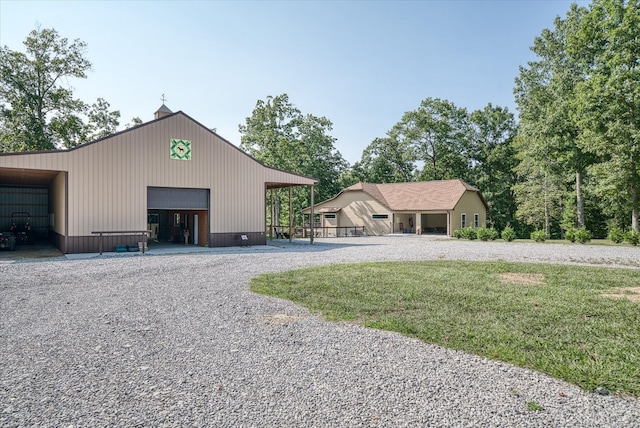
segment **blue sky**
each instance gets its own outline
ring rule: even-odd
[[[86,56],[94,65],[87,79],[70,81],[78,98],[91,103],[100,96],[121,112],[121,126],[136,116],[149,121],[165,93],[167,106],[174,111],[181,110],[238,146],[240,142],[238,127],[250,115],[258,100],[284,93],[303,113],[328,117],[334,124],[331,135],[337,139],[336,147],[351,164],[360,159],[363,150],[375,137],[382,137],[408,111],[413,110],[427,97],[446,99],[473,112],[491,103],[516,113],[512,90],[519,66],[534,58],[529,48],[544,28],[552,28],[555,16],[564,16],[572,2],[563,0],[443,1],[300,1],[296,2],[154,1],[26,1],[0,0],[0,45],[22,51],[24,38],[37,26],[56,29],[64,38],[84,40],[88,45]]]

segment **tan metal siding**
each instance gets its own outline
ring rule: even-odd
[[[264,233],[265,203],[265,182],[276,182],[310,185],[315,182],[311,179],[267,168],[181,113],[67,152],[43,153],[0,157],[0,167],[6,167],[68,171],[68,236],[87,237],[95,230],[138,230],[146,228],[146,186],[211,189],[209,233],[226,234],[231,237],[240,232]],[[171,138],[190,140],[192,145],[192,160],[184,161],[170,159],[169,152]],[[56,231],[64,235],[62,208],[58,199],[54,204],[56,211]],[[55,195],[63,194],[60,176],[54,180]],[[78,241],[78,245],[85,247],[84,242]]]
[[[53,224],[50,224],[51,229],[61,235],[66,235],[65,222],[66,214],[65,197],[66,199],[65,190],[65,181],[66,173],[62,172],[57,174],[57,175],[49,187],[49,214],[54,213]]]

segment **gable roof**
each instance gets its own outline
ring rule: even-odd
[[[92,145],[102,143],[124,134],[137,132],[145,127],[154,126],[160,122],[169,120],[174,117],[181,116],[195,125],[206,130],[207,132],[216,136],[222,143],[239,152],[253,161],[266,169],[311,181],[303,185],[318,184],[318,179],[300,174],[287,171],[274,167],[266,165],[215,132],[181,111],[173,113],[163,104],[157,111],[166,113],[165,115],[143,123],[88,142],[83,143],[70,148],[36,151],[0,153],[0,157],[16,157],[32,155],[43,155],[61,153],[66,154],[78,151],[83,150]],[[0,182],[5,183],[31,185],[39,185],[48,183],[55,174],[45,173],[36,174],[38,170],[32,170],[28,173],[22,173],[24,179],[19,183],[15,181],[15,170],[8,170],[0,165]],[[287,187],[293,183],[284,182],[266,182],[267,188]]]
[[[476,192],[487,209],[488,205],[477,188],[468,184],[461,180],[448,180],[417,182],[377,184],[369,183],[358,183],[339,192],[361,191],[365,192],[392,211],[420,211],[453,210],[466,191]]]

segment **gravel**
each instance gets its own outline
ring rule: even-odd
[[[607,265],[640,269],[640,248],[470,242],[408,235],[398,236],[317,240],[314,246],[299,242],[246,248],[213,249],[191,254],[106,255],[85,259],[0,261],[0,426],[279,426],[312,427],[359,426],[634,427],[640,426],[640,400],[590,392],[533,371],[428,344],[393,333],[326,321],[289,302],[253,294],[248,289],[249,279],[259,274],[313,265],[372,260],[473,259]]]

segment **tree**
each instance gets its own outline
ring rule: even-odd
[[[119,123],[120,113],[119,111],[109,111],[110,104],[102,98],[98,98],[96,103],[91,106],[88,112],[88,116],[89,122],[87,126],[88,136],[88,140],[92,140],[105,137],[116,132]]]
[[[119,116],[119,112],[107,112],[108,104],[100,98],[91,108],[82,101],[73,97],[73,88],[64,85],[69,78],[87,78],[86,74],[91,68],[91,63],[83,56],[87,44],[77,39],[70,43],[66,38],[61,38],[55,29],[37,29],[31,32],[24,42],[25,52],[12,51],[7,46],[0,48],[0,151],[8,152],[38,150],[48,150],[64,147],[72,147],[85,141],[88,136],[102,135],[106,132],[112,132]],[[89,113],[88,125],[84,117],[88,112]]]
[[[466,180],[469,172],[468,152],[470,141],[470,131],[467,111],[463,108],[459,108],[449,101],[439,99],[425,98],[416,110],[405,113],[400,121],[389,132],[390,137],[404,145],[413,148],[415,160],[424,164],[422,170],[419,174],[418,179],[423,180],[437,180],[458,178]]]
[[[133,117],[130,122],[125,125],[126,130],[127,129],[141,125],[143,123],[142,119],[137,116],[135,117]],[[214,132],[216,132],[215,128],[211,130]]]
[[[537,156],[536,162],[545,163],[545,175],[549,178],[552,174],[556,177],[552,180],[560,185],[563,181],[560,176],[568,170],[574,172],[574,187],[576,203],[570,205],[575,206],[576,222],[578,227],[584,226],[585,220],[583,189],[584,175],[589,165],[595,161],[593,156],[583,150],[579,142],[582,137],[582,130],[576,119],[575,110],[576,89],[579,83],[586,79],[586,71],[576,56],[571,54],[567,41],[576,34],[587,11],[573,4],[564,19],[555,18],[553,30],[545,29],[535,40],[531,49],[539,59],[528,63],[528,67],[520,67],[520,73],[516,80],[515,94],[520,118],[519,133],[528,143],[526,147],[527,156]],[[532,143],[539,147],[529,147]]]
[[[354,168],[362,171],[359,182],[384,183],[407,182],[413,180],[413,173],[415,168],[414,159],[415,157],[413,147],[404,140],[398,141],[398,139],[391,135],[384,138],[377,138],[369,145],[364,149],[361,160]]]
[[[549,164],[544,161],[544,157],[534,153],[541,145],[519,134],[514,143],[519,163],[514,169],[518,176],[518,181],[512,187],[517,205],[516,216],[526,224],[539,228],[543,227],[547,236],[551,236],[553,222],[557,222],[562,218],[563,204],[563,198],[566,193],[566,179],[556,173],[549,170]]]
[[[244,125],[239,125],[239,130],[242,135],[240,147],[246,152],[266,165],[319,179],[315,195],[317,200],[329,199],[340,191],[339,177],[349,166],[334,146],[335,140],[329,133],[333,125],[327,118],[314,116],[310,114],[304,115],[290,102],[287,93],[276,96],[268,96],[266,100],[259,100],[250,117],[247,117]],[[295,213],[300,211],[309,204],[309,193],[306,189],[295,189],[293,203]],[[279,224],[279,198],[276,202],[277,213],[273,223]],[[289,215],[287,206],[282,211]]]
[[[470,116],[470,122],[472,130],[472,141],[469,156],[471,160],[471,174],[470,181],[481,190],[490,208],[487,217],[488,223],[501,230],[509,224],[515,225],[515,216],[516,210],[515,197],[512,188],[517,183],[517,176],[513,170],[517,163],[513,141],[517,134],[517,130],[514,116],[507,109],[489,104],[483,109],[472,112]]]
[[[582,66],[589,71],[589,78],[577,83],[576,117],[579,124],[585,131],[580,143],[582,149],[601,158],[600,163],[591,170],[600,183],[595,190],[615,217],[630,216],[632,230],[639,232],[640,198],[640,45],[640,5],[637,1],[611,0],[595,0],[576,34],[569,41],[571,53],[582,59]]]

